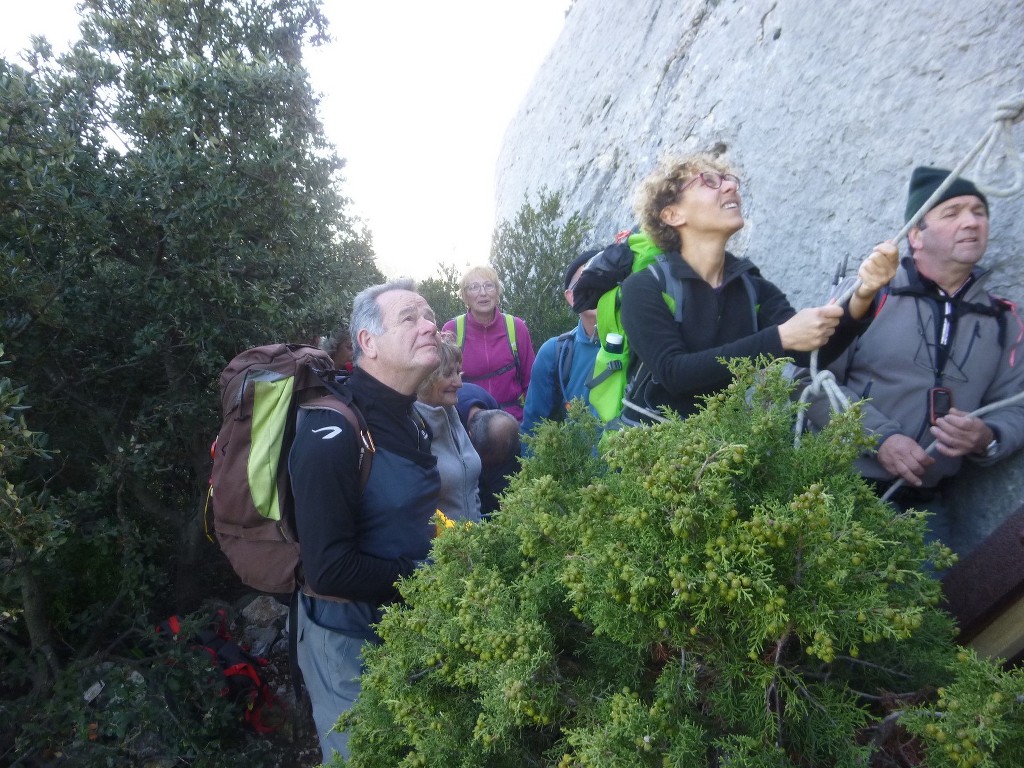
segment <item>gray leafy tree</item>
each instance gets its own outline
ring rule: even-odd
[[[534,206],[527,197],[513,219],[500,221],[495,229],[492,242],[492,262],[503,283],[503,308],[525,319],[536,348],[547,339],[573,327],[577,320],[563,298],[563,276],[566,265],[582,251],[589,226],[587,219],[579,213],[567,213],[563,209],[560,193],[541,188]]]
[[[209,469],[208,447],[218,427],[217,375],[228,358],[257,343],[307,340],[335,326],[355,291],[379,279],[369,236],[349,215],[341,188],[343,163],[324,135],[302,56],[302,46],[325,40],[326,22],[317,0],[85,0],[80,43],[59,57],[40,39],[21,62],[0,61],[0,315],[11,378],[33,391],[32,429],[49,434],[58,459],[24,480],[58,490],[94,492],[99,502],[80,506],[75,525],[82,535],[113,520],[122,529],[153,531],[174,550],[170,560],[151,562],[147,578],[158,583],[177,568],[179,605],[192,602],[199,561],[216,557],[202,537],[201,512]],[[50,584],[83,583],[99,578],[95,562],[85,573],[53,574]],[[98,585],[88,600],[108,604],[123,578]]]
[[[441,264],[435,275],[418,283],[418,290],[426,299],[435,313],[439,327],[448,320],[465,311],[465,306],[460,298],[459,285],[461,278],[461,271],[453,265]]]

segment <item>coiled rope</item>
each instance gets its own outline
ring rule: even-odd
[[[972,162],[978,158],[978,179],[974,182],[987,196],[1008,197],[1019,194],[1024,187],[1024,165],[1014,143],[1012,126],[1024,118],[1024,91],[1014,97],[997,104],[991,125],[982,138],[915,213],[892,240],[898,246],[909,232]],[[848,410],[850,401],[841,390],[833,374],[827,370],[818,371],[818,350],[813,350],[810,361],[810,382],[801,394],[800,403],[805,404],[813,397],[827,395],[832,411]],[[970,413],[977,417],[1024,399],[1023,393],[989,404]],[[798,447],[806,420],[806,407],[800,409],[796,423],[794,445]],[[835,300],[839,304],[846,304],[862,284],[859,279]],[[1008,169],[1012,171],[1012,182],[1006,186],[997,186],[992,182],[985,183],[985,178],[994,178],[1007,173]],[[886,501],[904,482],[898,478],[882,497]],[[924,451],[931,453],[936,444],[934,440]]]

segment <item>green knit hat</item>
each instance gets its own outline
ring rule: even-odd
[[[909,221],[918,210],[949,176],[950,171],[945,169],[923,166],[919,166],[912,171],[905,214],[905,221]],[[945,201],[959,196],[970,195],[978,197],[989,211],[986,196],[969,180],[958,176],[952,183],[933,204],[932,208]]]

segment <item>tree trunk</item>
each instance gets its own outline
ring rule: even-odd
[[[210,459],[206,448],[193,452],[194,475],[197,479],[193,514],[185,520],[179,533],[178,555],[176,573],[175,596],[176,609],[180,612],[188,612],[197,608],[208,591],[209,558],[220,556],[218,549],[208,538],[213,536],[212,519],[212,508],[208,507]]]
[[[46,665],[40,665],[41,678],[36,680],[36,690],[48,686],[59,672],[60,664],[55,652],[46,606],[45,595],[30,563],[23,562],[16,567],[18,582],[22,597],[23,614],[30,641],[32,657],[43,661]]]

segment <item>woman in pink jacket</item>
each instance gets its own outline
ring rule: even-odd
[[[499,311],[501,292],[501,284],[495,271],[490,266],[474,266],[465,273],[460,284],[461,298],[469,311],[445,323],[443,330],[453,333],[463,352],[463,380],[477,384],[487,390],[498,402],[499,406],[521,421],[523,413],[522,406],[529,383],[535,356],[528,329],[522,319]]]

